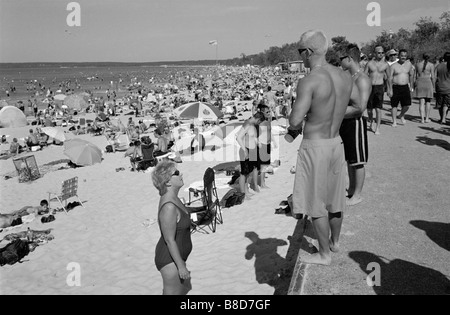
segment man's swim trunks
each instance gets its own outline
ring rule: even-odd
[[[367,127],[367,121],[365,117],[360,117],[358,118],[354,118],[344,119],[341,125],[339,132],[344,144],[345,156],[346,161],[348,162],[350,166],[363,165],[367,163],[368,159],[368,150]]]
[[[367,108],[368,109],[370,110],[375,108],[382,109],[383,105],[384,90],[384,86],[383,84],[381,85],[372,85],[372,89],[371,94],[368,101]]]
[[[332,139],[321,139],[317,140],[303,139],[298,152],[293,195],[293,214],[305,214],[314,218],[328,216],[328,213],[335,213],[344,211],[346,204],[346,164],[344,156],[344,148],[341,137],[337,137]]]
[[[398,107],[399,102],[400,103],[402,107],[409,106],[412,104],[411,95],[409,85],[393,85],[393,95],[391,99],[391,105],[393,108]]]

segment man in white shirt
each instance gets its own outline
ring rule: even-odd
[[[398,62],[399,59],[397,58],[398,54],[396,50],[395,49],[391,49],[387,54],[386,56],[387,58],[387,62],[389,66],[391,66],[395,63]]]

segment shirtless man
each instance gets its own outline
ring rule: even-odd
[[[241,174],[239,179],[240,191],[245,194],[245,199],[250,199],[250,194],[247,182],[248,177],[251,173],[256,193],[260,191],[257,184],[257,179],[259,168],[257,149],[258,149],[257,127],[264,119],[264,114],[258,111],[255,115],[247,119],[237,134],[236,139],[240,147],[240,153],[239,151],[240,158]]]
[[[327,63],[325,56],[328,49],[328,43],[324,34],[320,31],[313,30],[302,34],[299,43],[300,47],[299,52],[305,66],[311,69],[310,74],[299,80],[296,91],[296,97],[289,120],[290,127],[294,129],[300,129],[306,114],[307,116],[303,131],[303,138],[298,153],[293,195],[293,215],[306,214],[313,218],[313,224],[319,243],[319,252],[308,257],[301,258],[304,263],[328,265],[331,263],[331,251],[337,251],[344,210],[346,206],[345,188],[346,180],[344,149],[339,133],[339,129],[349,104],[353,83],[349,73]]]
[[[264,96],[267,100],[267,104],[264,105],[267,105],[271,110],[273,115],[276,119],[278,122],[278,117],[276,111],[277,104],[278,100],[275,92],[273,91],[272,90],[271,86],[268,86],[266,94]]]
[[[272,117],[272,113],[269,107],[265,105],[260,105],[258,110],[264,114],[265,120],[259,124],[258,147],[258,160],[260,168],[260,188],[269,188],[265,182],[265,177],[267,170],[270,165],[271,159],[271,154],[272,142],[276,148],[276,143],[273,141],[272,136],[271,125]]]
[[[36,215],[44,213],[51,212],[49,208],[49,205],[47,200],[41,200],[40,205],[38,206],[27,206],[23,207],[20,209],[9,214],[0,214],[0,228],[5,228],[11,226],[11,225],[15,219],[16,220],[22,217],[30,214],[34,214]]]
[[[347,205],[352,206],[362,202],[361,194],[365,178],[365,165],[368,160],[368,150],[367,127],[366,117],[361,116],[366,109],[372,87],[372,82],[360,67],[360,51],[357,45],[351,44],[347,46],[345,53],[341,58],[341,64],[343,69],[348,71],[352,76],[354,82],[351,97],[351,101],[346,111],[340,130],[340,135],[344,144],[345,156],[348,166],[349,184]],[[381,86],[381,92],[383,93],[383,86]]]
[[[30,147],[39,145],[39,142],[36,135],[33,130],[34,129],[30,129],[29,132],[29,134],[27,142],[27,146]]]
[[[389,72],[388,82],[388,86],[392,86],[392,89],[388,91],[388,95],[391,99],[392,113],[392,127],[397,127],[397,108],[400,102],[402,108],[398,118],[401,119],[402,124],[405,124],[404,116],[411,105],[411,92],[413,92],[414,80],[414,68],[410,61],[407,60],[407,51],[403,49],[400,52],[400,57],[399,61],[393,64]]]
[[[384,86],[384,82],[389,76],[390,67],[383,57],[384,55],[384,50],[382,46],[376,46],[375,49],[375,59],[368,62],[365,67],[364,72],[368,75],[371,80],[372,84],[372,89],[369,100],[367,104],[368,120],[369,120],[370,128],[376,135],[380,135],[381,115],[381,110],[383,106]],[[376,125],[375,129],[372,128],[373,118],[373,109],[375,109],[376,115]],[[392,88],[388,86],[388,90],[389,92]]]

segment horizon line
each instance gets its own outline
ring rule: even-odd
[[[203,60],[190,60],[168,61],[29,61],[7,62],[0,62],[0,65],[7,64],[36,64],[41,63],[50,64],[73,63],[79,63],[77,64],[86,63],[105,63],[103,64],[112,63],[116,63],[139,64],[163,63],[171,64],[169,63],[190,62],[216,62],[216,60],[205,59]],[[225,61],[235,59],[233,58],[231,59],[227,59],[217,60],[220,61]]]

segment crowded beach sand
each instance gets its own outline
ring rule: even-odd
[[[24,258],[24,263],[1,267],[2,294],[159,294],[163,291],[161,277],[154,265],[154,249],[160,236],[160,231],[156,221],[159,196],[151,181],[150,172],[131,172],[129,158],[124,158],[123,152],[105,154],[102,163],[86,167],[50,171],[34,182],[19,183],[17,176],[1,182],[1,210],[16,210],[26,205],[37,205],[41,199],[46,199],[49,191],[59,191],[61,181],[77,176],[79,180],[78,194],[84,205],[76,207],[67,214],[58,211],[55,221],[43,224],[38,218],[32,222],[0,234],[0,238],[27,228],[38,230],[52,229],[53,240],[41,246]],[[193,287],[191,294],[274,294],[274,284],[286,293],[290,282],[290,276],[280,281],[277,272],[294,267],[296,256],[286,260],[297,221],[285,215],[274,215],[275,209],[281,201],[286,199],[292,187],[292,175],[288,172],[294,162],[296,145],[280,145],[280,157],[283,165],[266,179],[270,189],[263,191],[240,205],[223,209],[224,224],[218,226],[216,232],[208,234],[196,233],[192,235],[194,248],[189,260]],[[201,162],[191,161],[183,156],[183,162],[178,164],[187,188],[190,184],[201,180],[207,167],[213,167],[223,161]],[[67,159],[61,146],[52,146],[33,153],[39,166],[56,160]],[[81,268],[81,287],[70,287],[66,281],[72,269],[66,270],[70,263],[78,263]],[[81,135],[80,138],[85,139],[103,148],[107,144],[104,136]],[[14,172],[12,160],[1,160],[2,174]],[[16,130],[6,130],[13,136],[25,135],[29,128],[24,127]],[[222,184],[218,188],[219,197],[223,196],[229,189]],[[232,179],[223,173],[216,175],[216,181],[220,183],[222,178]],[[179,194],[188,201],[189,195],[184,188]],[[51,208],[60,207],[58,202],[51,202]],[[122,166],[125,170],[117,172]]]
[[[0,240],[9,234],[27,230],[51,230],[54,239],[42,244],[24,258],[22,263],[1,267],[1,294],[162,294],[162,279],[154,264],[154,250],[160,235],[157,218],[158,193],[151,181],[151,168],[144,172],[131,172],[129,157],[124,157],[124,152],[104,153],[102,163],[78,168],[68,168],[63,145],[48,145],[41,150],[23,153],[8,159],[0,160],[1,179],[1,213],[10,213],[27,205],[37,206],[42,199],[48,199],[48,191],[59,192],[62,181],[78,176],[78,195],[84,206],[77,206],[67,213],[57,211],[54,222],[42,223],[39,215],[30,223],[6,229],[0,233]],[[272,156],[272,161],[281,160],[281,167],[275,165],[273,173],[268,175],[266,181],[270,189],[263,190],[240,205],[222,209],[224,223],[217,226],[216,233],[193,233],[192,238],[194,248],[189,260],[193,288],[191,294],[207,295],[242,294],[287,294],[296,258],[295,230],[298,222],[290,216],[275,214],[275,210],[292,191],[292,175],[289,170],[295,163],[295,155],[301,136],[292,144],[282,143],[282,133],[276,136],[280,153]],[[225,146],[217,148],[214,152],[199,152],[181,155],[182,161],[176,165],[182,173],[185,184],[179,196],[189,200],[188,186],[202,180],[206,167],[213,167],[225,162],[237,161],[237,151],[231,154],[224,152]],[[41,172],[41,177],[33,181],[19,183],[12,159],[30,155],[34,156]],[[74,135],[67,126],[60,128],[64,130],[67,139],[79,138],[89,141],[103,150],[108,144],[106,136]],[[30,125],[18,128],[2,128],[0,133],[7,135],[9,140],[15,137],[22,141],[28,134],[29,129],[38,127]],[[216,172],[216,182],[220,199],[232,188],[226,184],[232,178],[224,172]],[[129,117],[135,120],[153,121],[152,115],[139,117],[128,116],[124,112],[110,119],[116,125],[118,118],[126,125]],[[70,285],[74,263],[80,268],[80,285]],[[238,120],[229,121],[224,117],[225,123],[241,123],[251,115],[250,111],[239,110]],[[97,115],[93,113],[81,113],[73,119],[83,118],[94,120]],[[214,158],[203,159],[199,154],[212,153]],[[60,208],[58,201],[51,201],[50,208]],[[284,127],[287,120],[273,121],[273,127],[281,123]],[[3,240],[2,247],[9,243]],[[68,201],[78,201],[73,197]]]
[[[294,271],[301,266],[297,255],[310,251],[315,236],[309,231],[306,236],[304,228],[309,222],[295,219],[288,214],[276,214],[275,210],[292,192],[294,175],[290,172],[296,161],[301,135],[290,144],[283,139],[283,132],[274,135],[279,145],[279,153],[273,156],[275,172],[267,175],[266,182],[269,188],[257,193],[240,205],[222,209],[224,223],[218,225],[215,233],[192,233],[193,250],[187,263],[192,275],[192,295],[266,295],[296,293],[317,294],[373,294],[378,292],[366,285],[367,271],[359,260],[348,254],[364,250],[381,256],[427,266],[440,274],[446,275],[450,272],[441,248],[411,223],[421,221],[448,222],[448,190],[444,189],[446,181],[445,168],[448,163],[448,129],[436,123],[437,113],[432,114],[433,122],[424,128],[416,121],[417,109],[412,109],[407,125],[394,129],[386,124],[390,119],[388,112],[384,113],[384,134],[378,137],[370,133],[369,143],[374,162],[367,164],[367,177],[363,203],[348,209],[342,231],[342,251],[336,255],[332,267],[314,266],[303,267],[304,274],[298,276]],[[66,213],[57,211],[55,221],[42,224],[39,216],[29,223],[1,231],[0,240],[9,234],[28,230],[50,230],[54,238],[39,246],[19,263],[0,267],[0,294],[40,294],[45,295],[68,294],[146,294],[157,295],[162,293],[162,279],[154,264],[155,247],[160,237],[157,217],[158,193],[151,181],[151,168],[144,172],[131,172],[129,159],[122,152],[104,153],[102,163],[78,168],[67,168],[64,146],[50,145],[38,151],[21,153],[18,157],[34,155],[42,176],[34,181],[20,183],[11,158],[0,161],[0,205],[1,213],[10,213],[27,205],[37,206],[42,199],[47,199],[49,191],[58,192],[62,181],[77,176],[79,181],[78,195],[84,206],[78,206]],[[182,173],[185,185],[180,192],[180,197],[189,198],[188,186],[201,180],[205,169],[230,160],[221,147],[212,152],[216,159],[202,160],[198,152],[193,155],[183,154],[177,166]],[[105,136],[73,135],[68,126],[63,128],[68,139],[79,138],[89,141],[103,150],[108,143]],[[27,137],[29,129],[37,127],[30,125],[18,128],[1,128],[1,134],[9,135],[8,139]],[[224,172],[216,172],[220,199],[231,187],[225,184],[232,178]],[[121,113],[111,121],[119,119],[125,124],[130,116],[135,120],[153,120],[152,116],[134,117]],[[427,161],[437,161],[434,167],[423,167],[416,159],[420,151]],[[286,121],[281,119],[272,123],[276,130],[282,130]],[[251,115],[251,111],[241,111],[237,121],[243,121]],[[420,186],[424,194],[417,193],[412,184],[419,182],[430,187]],[[95,119],[95,113],[81,113],[77,118]],[[50,208],[60,208],[59,202],[51,201]],[[445,287],[446,282],[438,277],[432,277]],[[79,278],[74,278],[74,270],[80,270]],[[400,139],[403,143],[398,147],[396,139]],[[62,163],[51,165],[56,160]],[[420,240],[420,246],[413,240]],[[8,242],[2,241],[2,248]],[[390,173],[396,178],[388,178]]]

